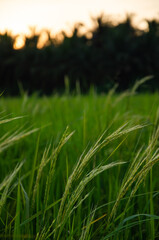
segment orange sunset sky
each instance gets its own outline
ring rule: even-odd
[[[14,35],[23,33],[24,34],[29,34],[29,26],[36,26],[37,31],[43,29],[47,29],[54,33],[56,33],[62,30],[69,32],[73,26],[74,23],[79,22],[83,22],[88,29],[92,27],[92,22],[90,16],[98,16],[102,12],[110,16],[110,15],[115,19],[121,19],[125,17],[127,13],[136,13],[136,20],[135,20],[139,27],[143,28],[146,27],[145,23],[141,19],[159,18],[159,0],[94,0],[0,0],[0,32],[3,32],[7,30],[11,31]]]

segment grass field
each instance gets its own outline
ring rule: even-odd
[[[0,125],[0,227],[0,239],[67,239],[71,240],[78,239],[82,240],[97,239],[105,240],[110,239],[124,240],[129,239],[159,239],[159,189],[158,176],[159,168],[158,164],[159,158],[159,93],[149,94],[134,94],[134,90],[116,95],[112,90],[106,95],[97,95],[92,91],[86,96],[79,95],[73,96],[69,95],[46,97],[39,98],[35,95],[29,97],[25,94],[19,98],[5,98],[4,93],[0,98],[0,110],[1,114]]]

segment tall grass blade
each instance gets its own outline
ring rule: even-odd
[[[21,203],[20,188],[20,182],[18,183],[17,196],[17,200],[16,209],[15,216],[16,214],[14,228],[13,240],[21,239],[20,224],[20,217]]]
[[[13,180],[23,165],[24,163],[24,161],[22,162],[16,166],[14,170],[10,175],[6,177],[0,185],[0,190],[2,190],[4,188],[3,192],[0,199],[0,214],[1,216],[2,209],[6,201],[8,194],[9,188]]]

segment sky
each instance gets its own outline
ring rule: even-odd
[[[140,20],[143,19],[150,19],[154,17],[159,19],[159,0],[0,0],[0,32],[3,32],[7,30],[11,31],[13,35],[24,33],[22,34],[27,34],[30,32],[29,27],[34,26],[36,27],[37,31],[43,29],[47,29],[54,33],[57,33],[64,29],[67,32],[71,31],[75,23],[80,22],[84,23],[89,30],[92,26],[91,16],[99,16],[102,12],[107,15],[112,17],[114,19],[121,19],[125,17],[127,13],[136,13],[136,22],[141,28],[145,27],[145,23]]]

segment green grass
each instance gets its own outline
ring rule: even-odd
[[[0,98],[0,110],[1,114],[0,127],[0,239],[67,239],[71,240],[108,239],[157,239],[159,234],[159,210],[158,203],[159,191],[158,174],[159,168],[158,164],[159,158],[159,97],[158,93],[150,94],[135,94],[137,85],[129,92],[117,94],[112,90],[106,95],[98,95],[92,91],[87,95],[83,96],[79,94],[74,97],[68,94],[61,96],[43,97],[39,98],[35,95],[29,97],[25,94],[19,98],[5,98],[4,93]]]

